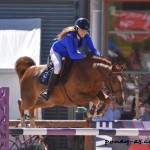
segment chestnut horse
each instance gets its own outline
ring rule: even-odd
[[[104,84],[110,92],[116,99],[118,104],[123,104],[124,97],[123,96],[123,83],[124,79],[122,73],[125,66],[123,65],[115,65],[117,64],[112,65],[107,59],[100,57],[96,57],[86,58],[82,60],[73,60],[73,64],[67,79],[66,83],[63,84],[59,83],[55,86],[50,97],[48,101],[45,100],[40,97],[40,93],[46,88],[46,85],[41,84],[39,81],[39,76],[43,70],[48,66],[42,65],[36,66],[35,62],[29,57],[24,56],[19,58],[16,62],[15,67],[16,72],[19,78],[21,99],[18,102],[20,112],[21,116],[21,126],[25,126],[24,111],[29,109],[30,123],[30,127],[35,127],[34,110],[37,108],[41,108],[52,107],[56,105],[65,106],[84,106],[93,101],[93,105],[87,116],[90,117],[94,114],[94,112],[98,105],[100,99],[105,100],[105,104],[102,109],[100,113],[104,113],[105,109],[109,106],[110,100],[103,94],[102,89]]]

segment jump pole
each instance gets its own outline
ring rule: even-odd
[[[85,128],[91,128],[92,126],[92,122],[84,120],[35,120],[36,127],[43,128],[82,128],[80,127]],[[85,136],[84,145],[84,150],[92,150],[92,143],[93,137],[91,136]],[[18,126],[20,124],[20,120],[9,120],[9,126]],[[28,120],[26,120],[25,123],[28,124],[31,122]]]
[[[91,128],[92,126],[92,122],[84,120],[35,120],[36,127],[43,128],[82,128],[80,127],[85,128]],[[94,137],[90,136],[85,136],[84,145],[84,150],[92,150],[92,138]],[[18,126],[20,124],[20,120],[9,120],[9,126]],[[26,120],[25,123],[28,124],[31,122],[28,120]]]
[[[106,129],[88,128],[15,128],[11,127],[13,128],[9,128],[9,133],[12,135],[63,135],[80,136],[96,136],[100,135],[117,136],[149,136],[150,134],[150,128],[149,130],[143,129],[133,129],[129,128],[123,129],[125,128],[113,129]]]

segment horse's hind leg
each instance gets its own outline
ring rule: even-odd
[[[35,108],[33,106],[33,108],[29,110],[30,122],[30,128],[32,128],[36,127],[35,122],[34,112]]]
[[[25,121],[24,110],[21,105],[22,105],[22,100],[20,98],[18,101],[18,105],[20,113],[21,119],[21,127],[26,127]]]
[[[52,107],[55,105],[50,101],[52,100],[46,101],[44,101],[39,98],[38,98],[35,106],[29,110],[30,122],[30,128],[34,127],[32,128],[36,127],[34,114],[34,110],[37,108],[43,108]]]

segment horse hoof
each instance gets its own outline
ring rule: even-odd
[[[92,117],[89,118],[86,113],[85,115],[84,113],[84,120],[89,121],[93,120],[92,119]]]
[[[36,128],[36,125],[34,125],[28,124],[27,127],[30,128]]]
[[[97,111],[97,116],[98,116],[102,117],[104,114],[104,112],[100,111],[98,113]]]
[[[89,117],[85,118],[86,121],[92,121],[92,118],[87,118]]]
[[[25,128],[26,126],[26,124],[24,124],[20,123],[20,125],[19,123],[17,127],[20,128]]]
[[[30,128],[30,124],[27,124],[26,127],[29,128]]]
[[[98,113],[98,116],[103,117],[104,113],[100,113],[99,115]]]
[[[92,121],[92,118],[86,118],[86,121]]]

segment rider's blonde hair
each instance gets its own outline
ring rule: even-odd
[[[72,31],[76,31],[76,27],[74,26],[70,26],[65,28],[56,36],[61,39],[62,38],[69,32]]]

